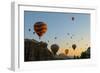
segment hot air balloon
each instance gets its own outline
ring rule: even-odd
[[[69,50],[67,49],[65,49],[66,56],[68,54]]]
[[[67,35],[70,35],[70,33],[67,33]]]
[[[72,35],[70,38],[72,39]]]
[[[76,18],[72,17],[72,21],[74,21],[74,19]]]
[[[35,32],[32,33],[35,34]]]
[[[47,29],[47,24],[43,22],[36,22],[33,27],[34,27],[34,30],[39,37],[39,39],[46,33]]]
[[[72,47],[75,51],[76,48],[76,44],[73,44]]]
[[[57,39],[57,37],[53,38],[56,39]]]
[[[29,29],[29,33],[31,31],[30,27]]]
[[[54,55],[56,55],[57,51],[59,50],[59,46],[57,44],[53,44],[52,46],[51,44],[51,49]]]

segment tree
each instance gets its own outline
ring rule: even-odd
[[[86,58],[90,58],[90,47],[88,47],[88,49],[84,52],[82,52],[80,58],[84,58],[82,59]]]

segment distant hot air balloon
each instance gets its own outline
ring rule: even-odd
[[[70,38],[72,39],[72,35]]]
[[[57,39],[57,37],[53,38],[56,39]]]
[[[35,32],[32,33],[35,34]]]
[[[72,47],[74,50],[75,50],[77,46],[75,45],[77,44],[73,44]]]
[[[51,47],[51,51],[52,51],[55,56],[56,54],[59,49],[59,45],[55,44],[52,44]]]
[[[66,56],[68,54],[69,50],[67,49],[65,49]]]
[[[34,30],[39,37],[39,39],[46,33],[47,29],[47,24],[43,22],[36,22],[33,27],[34,27]]]
[[[67,33],[68,37],[70,34],[71,33]]]
[[[76,18],[72,17],[72,21],[74,21],[74,19]]]
[[[30,27],[29,29],[29,33],[31,31]]]

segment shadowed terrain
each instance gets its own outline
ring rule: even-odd
[[[33,39],[24,39],[24,60],[25,62],[30,61],[39,61],[54,60],[58,60],[73,59],[83,59],[90,58],[90,46],[84,53],[83,51],[80,57],[73,56],[75,57],[71,57],[73,58],[69,57],[62,53],[62,54],[57,55],[57,51],[59,50],[59,45],[55,44],[52,44],[51,47],[51,51],[47,48],[48,44],[47,43],[42,41],[40,42],[37,41]]]

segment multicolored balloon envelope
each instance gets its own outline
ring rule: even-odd
[[[47,24],[43,22],[36,22],[33,27],[34,27],[34,30],[39,37],[39,39],[46,33],[47,29]]]

